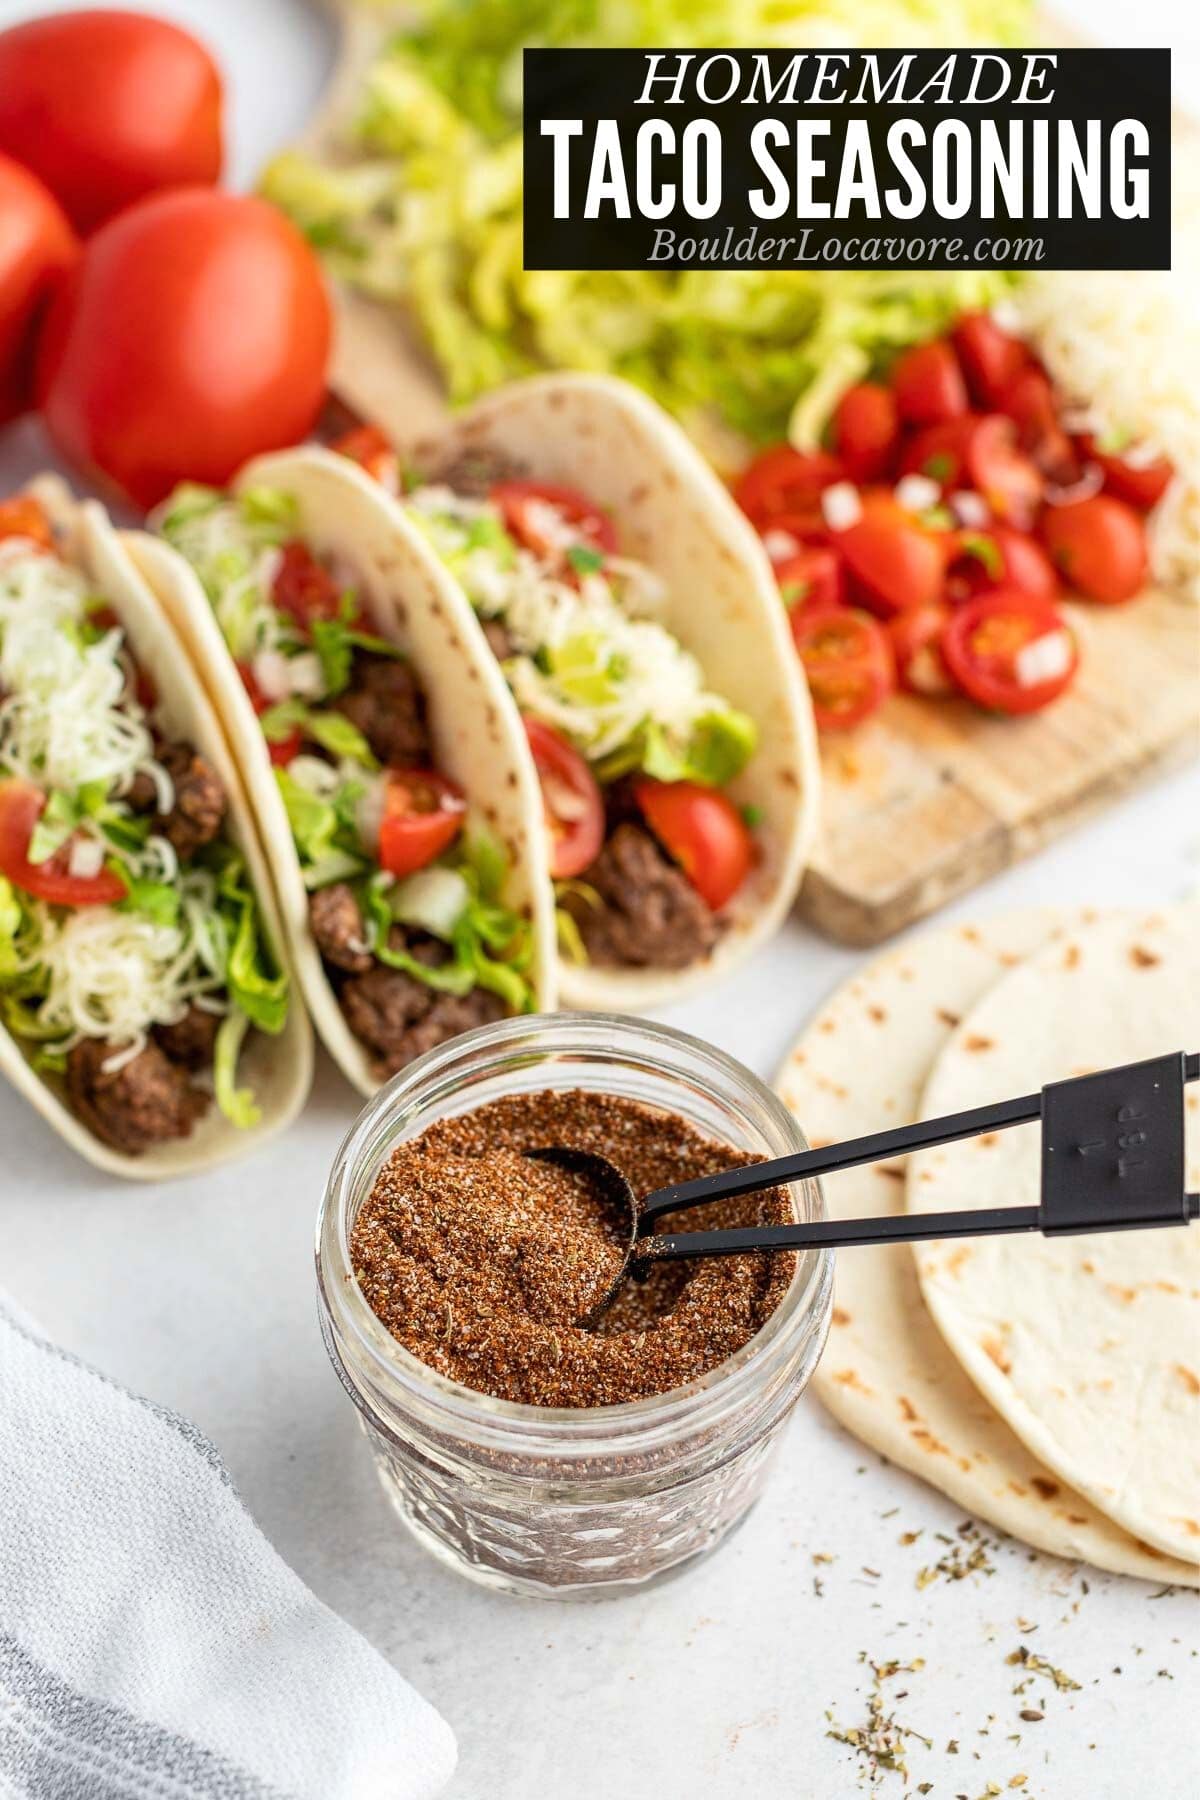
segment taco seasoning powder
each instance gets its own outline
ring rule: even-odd
[[[639,1193],[761,1159],[709,1138],[681,1117],[618,1095],[584,1090],[547,1091],[499,1098],[472,1111],[439,1120],[392,1151],[355,1219],[350,1239],[350,1264],[367,1302],[394,1338],[419,1360],[463,1385],[500,1399],[554,1408],[598,1408],[665,1393],[710,1372],[744,1346],[769,1319],[792,1281],[795,1257],[778,1252],[657,1264],[643,1280],[627,1279],[610,1309],[587,1329],[575,1323],[604,1293],[619,1268],[621,1252],[600,1198],[587,1178],[522,1156],[527,1149],[552,1143],[601,1153],[623,1170]],[[789,1221],[793,1213],[779,1189],[674,1215],[664,1227],[673,1231]]]

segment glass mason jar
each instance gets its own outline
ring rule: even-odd
[[[700,1040],[654,1023],[604,1014],[556,1014],[511,1019],[467,1033],[421,1057],[391,1081],[366,1107],[343,1143],[329,1180],[318,1224],[317,1263],[321,1325],[330,1358],[364,1425],[385,1489],[404,1522],[429,1551],[461,1573],[485,1585],[525,1595],[586,1599],[645,1586],[704,1556],[739,1523],[761,1491],[782,1426],[813,1372],[828,1330],[832,1285],[831,1253],[804,1252],[782,1302],[760,1332],[733,1357],[688,1386],[630,1403],[591,1409],[544,1408],[487,1397],[435,1372],[400,1346],[371,1312],[350,1270],[349,1239],[353,1222],[391,1148],[439,1119],[518,1092],[571,1088],[601,1090],[680,1114],[699,1130],[734,1147],[772,1156],[806,1148],[804,1137],[781,1101],[738,1062]],[[791,1187],[792,1206],[802,1220],[825,1216],[818,1183],[804,1181]]]

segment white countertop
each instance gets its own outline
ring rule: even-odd
[[[315,1321],[310,1239],[321,1180],[356,1102],[325,1062],[307,1116],[285,1139],[221,1173],[152,1192],[108,1181],[83,1166],[7,1091],[0,1092],[0,1281],[51,1335],[133,1387],[191,1416],[217,1443],[261,1528],[315,1591],[367,1635],[447,1715],[459,1737],[461,1762],[450,1800],[692,1800],[840,1800],[858,1791],[863,1765],[826,1730],[866,1724],[872,1662],[925,1660],[884,1687],[899,1720],[933,1740],[909,1744],[910,1781],[947,1800],[985,1795],[989,1781],[1031,1800],[1191,1800],[1199,1755],[1200,1598],[1106,1577],[1002,1542],[987,1553],[995,1573],[915,1585],[963,1515],[842,1433],[814,1402],[800,1403],[767,1495],[736,1538],[696,1572],[644,1597],[576,1608],[496,1598],[442,1571],[407,1537],[388,1510],[348,1404],[326,1363]],[[950,911],[958,919],[1052,900],[1149,906],[1195,893],[1200,876],[1200,779],[1190,773],[1157,783]],[[281,0],[177,0],[161,8],[202,29],[234,72],[236,168],[243,177],[297,124],[318,89],[329,41],[313,16]],[[860,959],[792,924],[739,980],[662,1016],[719,1043],[768,1077],[808,1014]],[[0,475],[6,488],[41,463],[44,451],[33,425],[0,434]],[[1005,1660],[1022,1643],[1082,1684],[1065,1692],[1038,1675],[1016,1696],[1023,1672]],[[1181,42],[1167,7],[1144,7],[1139,39]],[[0,22],[43,9],[2,0]],[[883,1773],[879,1792],[904,1794],[902,1777]],[[1042,1722],[1021,1722],[1021,1708],[1044,1708]]]

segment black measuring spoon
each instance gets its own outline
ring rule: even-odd
[[[587,1327],[608,1309],[634,1264],[756,1251],[813,1249],[1037,1231],[1051,1235],[1183,1225],[1200,1218],[1200,1194],[1185,1192],[1184,1085],[1200,1079],[1200,1054],[1175,1053],[1053,1083],[1033,1094],[710,1175],[657,1190],[639,1200],[627,1176],[605,1156],[567,1146],[541,1146],[525,1154],[589,1178],[605,1201],[624,1251],[620,1270],[598,1302],[577,1322]],[[671,1212],[732,1198],[1037,1120],[1043,1125],[1040,1204],[648,1235],[658,1220]]]

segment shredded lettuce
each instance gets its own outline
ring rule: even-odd
[[[15,888],[7,879],[0,877],[0,980],[15,974],[17,965],[16,945],[23,918],[22,909]]]
[[[277,768],[275,774],[301,863],[306,887],[311,891],[335,881],[363,874],[368,865],[360,844],[353,810],[361,791],[355,784],[347,784],[335,798],[325,798],[304,787],[284,768]]]
[[[376,298],[402,304],[415,315],[457,401],[465,400],[508,379],[548,366],[619,373],[642,386],[711,441],[714,422],[753,442],[783,436],[795,402],[849,346],[866,371],[884,365],[896,347],[938,333],[964,307],[988,303],[1012,278],[984,271],[693,270],[689,271],[526,271],[522,265],[521,55],[525,45],[763,47],[1013,44],[1029,39],[1032,0],[655,0],[633,7],[625,0],[424,0],[413,25],[399,31],[366,75],[355,117],[346,120],[336,168],[287,152],[265,171],[264,192],[292,216],[341,277]]]
[[[214,1094],[218,1107],[224,1116],[238,1129],[249,1129],[261,1121],[261,1111],[250,1088],[236,1086],[237,1066],[241,1050],[250,1022],[246,1015],[235,1008],[226,1015],[218,1029],[214,1049]]]

